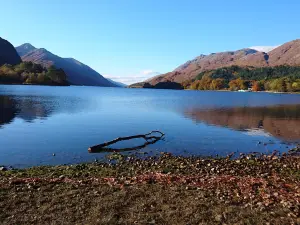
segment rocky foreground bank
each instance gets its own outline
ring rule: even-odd
[[[111,162],[49,167],[38,167],[21,170],[14,170],[0,171],[0,218],[1,224],[143,224],[300,224],[300,159],[296,149],[288,154],[280,155],[275,153],[271,155],[262,155],[258,154],[242,155],[236,158],[227,157],[221,158],[181,157],[163,153],[158,157],[150,157],[146,159],[141,159],[131,156],[124,156],[117,153],[110,155]]]

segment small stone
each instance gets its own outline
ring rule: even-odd
[[[269,174],[267,173],[263,173],[265,174],[261,174],[261,177],[265,178],[268,177]]]
[[[216,215],[215,218],[216,221],[221,222],[223,217],[222,215]]]
[[[290,217],[297,218],[297,216],[295,214],[291,213],[289,213],[288,216]]]
[[[260,211],[264,211],[266,208],[263,206],[262,205],[259,209]]]
[[[257,204],[258,206],[262,206],[264,204],[262,202],[258,202]]]
[[[7,168],[5,167],[0,167],[0,171],[7,171]]]

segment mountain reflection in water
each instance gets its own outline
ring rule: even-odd
[[[300,141],[300,105],[280,105],[278,106],[256,107],[217,108],[213,109],[194,109],[186,111],[185,114],[188,118],[192,118],[194,120],[198,122],[202,122],[208,124],[231,128],[232,129],[242,131],[247,131],[255,129],[262,129],[273,136],[285,141]]]
[[[65,112],[70,113],[74,113],[79,111],[83,108],[88,107],[89,101],[74,97],[74,98],[70,97],[64,100],[57,100],[57,97],[45,96],[41,97],[27,96],[22,97],[10,96],[0,96],[0,127],[6,124],[10,124],[15,118],[19,118],[24,120],[26,122],[31,122],[36,119],[45,119],[53,114]],[[65,104],[60,104],[62,102]]]
[[[7,96],[0,96],[0,127],[4,124],[9,123],[14,119],[16,115],[18,110],[17,111],[16,105],[17,105],[15,101],[11,98]]]

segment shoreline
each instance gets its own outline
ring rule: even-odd
[[[76,222],[85,224],[128,223],[148,224],[152,222],[159,224],[197,224],[201,223],[208,224],[224,223],[231,224],[239,222],[245,223],[258,224],[269,222],[273,224],[299,223],[300,211],[300,162],[299,149],[297,148],[287,154],[279,155],[275,152],[269,155],[257,154],[241,154],[238,158],[224,157],[202,157],[192,156],[184,157],[163,153],[157,157],[149,157],[142,159],[130,155],[126,156],[118,153],[111,154],[108,162],[98,162],[85,164],[54,166],[46,166],[0,171],[0,207],[4,210],[0,214],[0,218],[3,224],[26,224],[39,223],[46,221],[69,224]]]
[[[245,93],[264,93],[281,94],[300,94],[300,92],[284,92],[268,91],[233,91],[224,89],[220,90],[202,90],[186,89],[172,89],[164,88],[166,89],[152,88],[135,87],[127,87],[125,88],[132,89],[146,89],[163,90],[170,90],[187,91],[207,91],[224,92],[228,92]]]
[[[224,92],[228,92],[243,93],[264,93],[279,94],[300,94],[300,92],[283,92],[267,91],[247,91],[243,92],[239,91],[223,90],[197,90],[189,89],[185,89],[183,90],[194,91],[209,91]]]

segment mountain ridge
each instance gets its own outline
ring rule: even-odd
[[[31,61],[35,63],[40,64],[47,68],[53,65],[58,68],[62,68],[66,72],[68,81],[74,85],[96,86],[113,87],[118,87],[115,83],[111,82],[105,78],[100,74],[85,64],[73,58],[63,58],[51,52],[44,48],[37,48],[32,45],[28,43],[23,44],[23,45],[16,47],[16,49],[23,61]]]
[[[2,66],[4,64],[8,64],[15,65],[21,63],[22,61],[20,57],[12,44],[8,41],[0,37],[0,66]]]
[[[216,53],[212,53],[208,55],[204,55],[202,54],[191,60],[190,60],[179,66],[172,71],[153,78],[148,81],[152,86],[160,82],[171,81],[180,83],[185,81],[194,79],[199,73],[224,67],[228,67],[234,65],[244,67],[248,66],[253,67],[272,67],[282,65],[300,66],[300,39],[296,39],[279,46],[268,52],[261,52],[254,49],[246,48],[235,51],[229,51]]]

